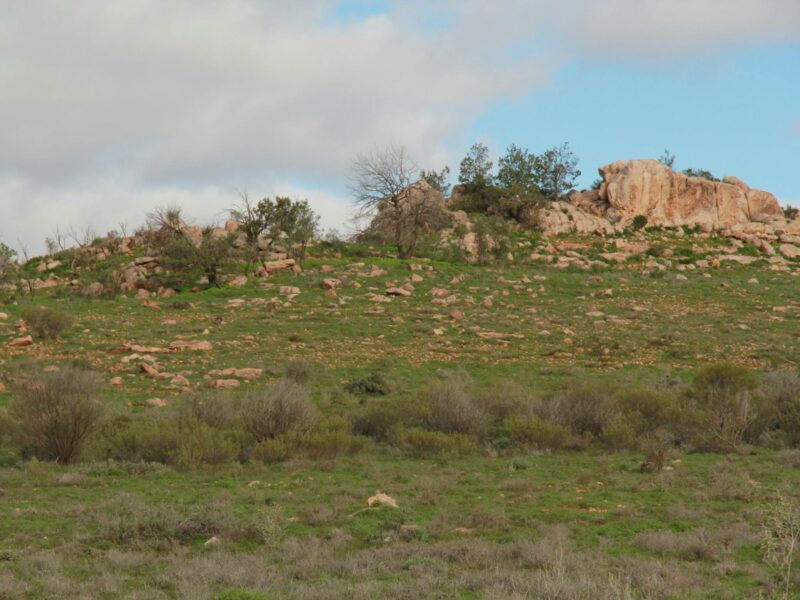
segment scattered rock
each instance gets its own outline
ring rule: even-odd
[[[402,288],[395,287],[391,287],[385,290],[385,294],[391,296],[411,297],[412,292]]]
[[[7,344],[8,347],[24,347],[33,345],[33,339],[31,335],[26,336],[10,340]]]
[[[216,379],[210,382],[210,387],[214,388],[223,389],[230,389],[239,387],[241,381],[234,379]]]
[[[294,296],[300,294],[301,290],[297,287],[293,286],[280,286],[279,291],[280,295],[287,296]]]
[[[248,380],[253,380],[259,378],[263,373],[262,369],[256,368],[232,368],[213,370],[208,373],[208,377],[233,377]]]
[[[244,274],[239,276],[235,277],[228,282],[229,287],[241,287],[246,286],[248,282],[248,278]]]
[[[206,340],[196,341],[191,341],[179,340],[171,343],[170,348],[174,350],[181,351],[187,350],[194,351],[212,351],[213,347],[212,343]]]
[[[151,406],[158,407],[164,407],[168,405],[169,403],[168,401],[160,398],[151,398],[147,400],[146,399],[146,403]]]
[[[367,506],[372,507],[376,505],[384,505],[389,506],[393,508],[398,508],[398,504],[396,500],[390,496],[386,494],[376,490],[376,494],[368,498],[367,502]]]
[[[118,376],[115,376],[109,380],[109,384],[113,387],[120,387],[123,385],[123,381],[122,377]]]
[[[791,244],[780,244],[779,249],[780,253],[785,257],[791,259],[800,257],[800,248]]]
[[[322,285],[324,290],[334,290],[340,287],[342,283],[340,279],[332,278],[323,279]]]

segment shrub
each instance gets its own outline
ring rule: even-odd
[[[764,402],[764,406],[771,408],[769,417],[773,422],[786,437],[786,441],[792,446],[800,446],[800,375],[793,372],[773,372],[766,375],[760,389]]]
[[[99,376],[91,372],[66,366],[57,372],[43,374],[39,380],[27,382],[21,389],[17,400],[12,407],[12,415],[18,423],[18,434],[25,449],[38,458],[49,459],[68,464],[78,457],[88,436],[93,433],[101,422],[103,410],[97,397],[102,385]]]
[[[664,392],[660,392],[642,388],[633,388],[619,392],[617,396],[617,405],[626,422],[630,424],[637,436],[648,436],[663,428],[671,429],[679,417],[679,410],[674,395]]]
[[[538,417],[511,416],[505,420],[501,429],[514,445],[544,449],[556,450],[568,447],[573,437],[569,428],[558,424],[546,421]]]
[[[615,390],[599,385],[577,384],[545,399],[536,409],[539,416],[548,421],[568,427],[573,433],[580,436],[586,434],[598,437],[608,425],[616,419],[618,413],[615,396]]]
[[[648,220],[646,216],[641,214],[635,216],[632,222],[632,227],[636,230],[640,230],[644,228],[647,224]]]
[[[694,443],[698,449],[717,451],[732,451],[743,442],[746,434],[757,417],[757,408],[753,400],[751,391],[756,387],[756,381],[752,373],[743,367],[727,364],[708,366],[698,372],[687,395],[687,408],[691,411],[691,415]]]
[[[307,384],[311,377],[312,368],[311,364],[305,361],[290,361],[283,366],[283,377],[298,384],[303,385]]]
[[[346,384],[345,389],[349,392],[354,394],[377,395],[386,395],[391,392],[391,388],[389,384],[382,374],[378,373],[373,373],[365,377],[353,380]]]
[[[636,433],[632,425],[622,418],[618,418],[605,427],[600,435],[600,440],[607,449],[617,451],[625,449],[632,449],[638,447],[638,443]]]
[[[793,571],[794,563],[800,550],[800,506],[794,501],[778,493],[767,512],[762,534],[762,545],[767,562],[776,570],[782,582],[784,588],[785,598],[790,598],[791,588],[797,577]]]
[[[72,319],[67,315],[52,310],[45,307],[35,307],[24,310],[22,314],[23,319],[27,325],[32,329],[36,337],[43,339],[56,339],[71,323]]]
[[[180,468],[187,469],[193,469],[205,464],[214,465],[228,463],[232,461],[237,457],[239,448],[236,442],[226,437],[224,433],[201,422],[196,421],[183,426],[178,446],[170,458],[173,464]]]
[[[450,374],[430,388],[424,398],[424,402],[429,408],[428,426],[432,429],[448,433],[460,433],[480,436],[486,431],[488,420],[487,413],[476,401],[468,389],[468,382],[464,376],[456,374]]]
[[[127,419],[123,422],[114,424],[104,431],[103,450],[107,458],[112,458],[116,460],[136,462],[158,462],[164,464],[170,464],[181,442],[179,421],[160,417],[156,418],[146,417],[145,418]]]
[[[290,431],[300,431],[307,430],[313,421],[314,409],[310,401],[308,392],[306,388],[290,380],[281,380],[266,387],[251,392],[246,395],[242,404],[242,418],[244,425],[247,430],[257,442],[272,438]]]
[[[531,396],[527,390],[513,382],[501,381],[494,384],[490,392],[482,393],[479,397],[478,402],[486,411],[493,421],[500,422],[514,415],[530,415],[534,404]]]
[[[663,430],[659,430],[643,442],[643,447],[645,454],[644,460],[639,469],[643,472],[658,472],[662,470],[666,464],[674,445],[674,437],[669,433]]]
[[[409,424],[408,414],[404,412],[403,407],[396,403],[376,402],[367,406],[365,410],[355,417],[353,421],[352,429],[354,433],[359,435],[368,436],[381,441],[386,441],[393,427],[398,424]]]
[[[397,448],[413,457],[437,456],[450,458],[468,455],[476,451],[477,447],[476,439],[468,435],[456,433],[446,433],[438,431],[431,431],[417,427],[407,428],[398,425],[391,433],[391,441]]]
[[[214,428],[220,429],[230,425],[237,417],[235,404],[230,395],[214,393],[198,393],[190,396],[181,407],[183,415]]]

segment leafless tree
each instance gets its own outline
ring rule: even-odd
[[[359,218],[373,218],[372,228],[378,225],[379,229],[389,234],[400,258],[405,259],[411,256],[420,236],[431,223],[431,219],[437,211],[435,204],[427,195],[433,189],[428,186],[415,186],[419,170],[403,146],[390,146],[365,155],[360,155],[353,161],[351,190],[355,198]]]

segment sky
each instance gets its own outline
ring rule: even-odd
[[[243,191],[253,199],[278,194],[308,199],[326,227],[346,232],[353,207],[348,178],[354,157],[390,145],[404,145],[421,169],[457,169],[461,159],[475,141],[487,143],[495,160],[512,143],[538,152],[567,141],[580,160],[581,186],[590,186],[600,166],[621,159],[656,158],[667,149],[676,156],[676,168],[704,168],[719,176],[736,175],[754,187],[773,192],[782,203],[800,204],[800,3],[796,0],[379,0],[114,0],[0,0],[0,241],[33,254],[43,253],[45,237],[91,226],[98,234],[141,226],[148,210],[176,204],[199,225],[223,221]]]

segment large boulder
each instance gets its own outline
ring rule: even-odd
[[[692,177],[674,171],[656,160],[631,160],[614,162],[599,169],[603,181],[598,191],[595,206],[604,210],[611,220],[617,220],[621,226],[629,225],[637,215],[646,216],[648,224],[673,227],[683,225],[693,226],[698,225],[707,230],[720,230],[753,222],[783,221],[783,212],[776,198],[770,193],[752,189],[736,178],[729,177],[722,181],[713,181],[700,177]]]

